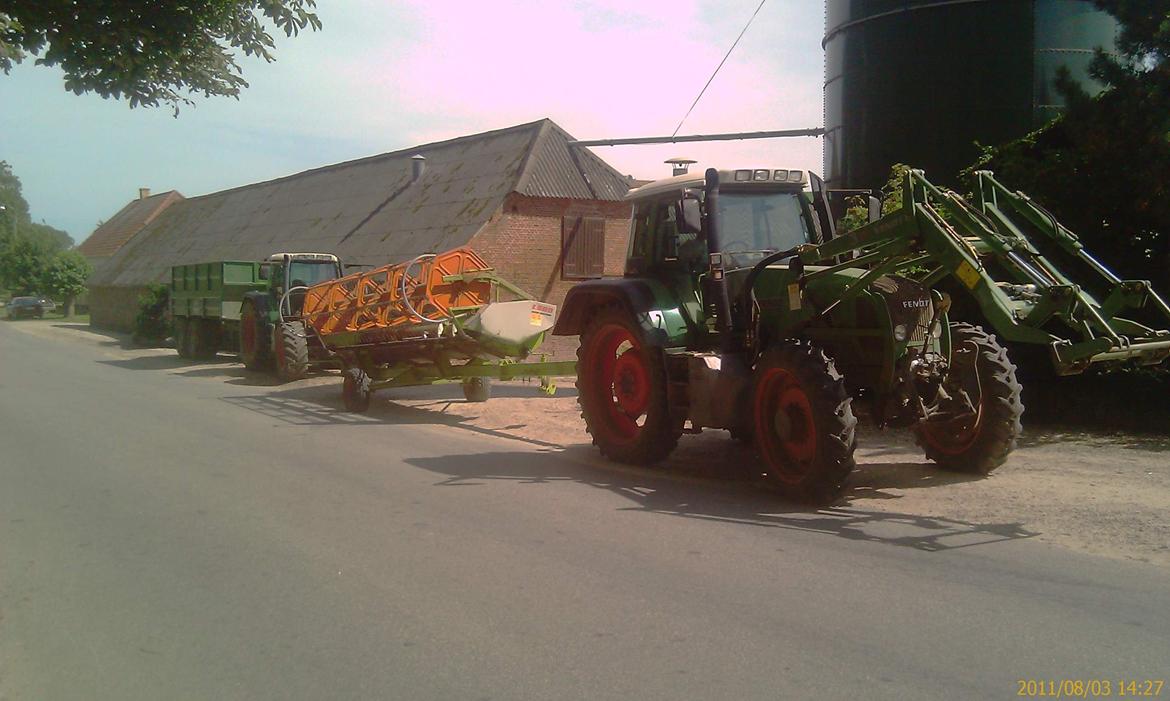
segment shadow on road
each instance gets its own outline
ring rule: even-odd
[[[375,401],[364,415],[345,411],[341,397],[341,383],[339,377],[336,384],[320,384],[247,397],[222,397],[223,401],[292,425],[416,424],[441,425],[459,428],[483,435],[525,442],[539,447],[562,448],[562,444],[529,438],[504,430],[489,429],[469,423],[469,417],[446,413],[445,408],[454,403],[466,403],[459,386],[443,385],[387,390],[404,399],[434,399],[436,404],[435,408],[422,408],[402,405],[389,401]],[[530,387],[493,386],[493,396],[540,396],[534,385]],[[524,428],[525,424],[516,424],[510,430]]]
[[[812,510],[780,499],[735,465],[724,465],[724,479],[716,484],[710,477],[698,481],[691,473],[680,474],[672,461],[660,470],[626,468],[601,461],[591,448],[574,445],[563,450],[542,452],[507,452],[406,459],[411,464],[445,477],[435,485],[442,487],[483,485],[500,479],[534,485],[570,481],[613,492],[633,503],[622,510],[757,527],[816,532],[852,540],[907,547],[923,551],[938,552],[1037,536],[1017,523],[979,524],[949,519],[860,509],[847,506]]]
[[[437,487],[468,487],[502,480],[534,484],[574,482],[612,491],[633,502],[628,510],[753,526],[819,532],[853,540],[878,542],[928,551],[940,551],[1033,537],[1020,523],[979,524],[949,519],[854,508],[868,499],[898,498],[882,490],[923,488],[981,478],[937,471],[925,463],[888,462],[864,463],[851,477],[843,506],[818,510],[787,501],[768,489],[754,469],[757,460],[749,447],[710,433],[685,438],[670,459],[657,468],[636,468],[607,462],[581,436],[566,436],[562,444],[537,440],[514,433],[523,424],[501,430],[476,426],[466,417],[446,413],[443,409],[462,397],[426,409],[385,401],[375,402],[365,415],[344,411],[338,386],[316,385],[245,397],[223,397],[223,401],[293,425],[440,425],[493,437],[520,441],[539,448],[535,451],[496,452],[426,458],[405,458],[406,462],[443,476]],[[433,398],[424,395],[452,388],[412,388],[410,398]],[[877,452],[906,452],[896,448],[879,448]]]

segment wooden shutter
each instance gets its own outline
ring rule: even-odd
[[[604,249],[605,219],[596,217],[575,217],[565,216],[562,223],[562,277],[568,279],[579,279],[601,277],[604,272]]]
[[[582,238],[582,218],[566,216],[562,221],[562,278],[581,278],[585,275],[579,253],[579,243]]]
[[[604,246],[605,222],[603,218],[590,217],[585,219],[583,242],[585,250],[586,274],[590,277],[601,277],[604,273]]]

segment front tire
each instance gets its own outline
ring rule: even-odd
[[[959,472],[986,475],[1004,463],[1014,448],[1022,431],[1021,418],[1024,409],[1021,399],[1021,386],[1016,377],[1016,369],[995,337],[977,326],[965,323],[951,323],[950,328],[953,350],[950,370],[942,385],[950,399],[937,400],[931,408],[938,412],[931,419],[920,421],[914,428],[918,444],[924,448],[926,456],[944,469]],[[964,411],[957,411],[944,405],[943,400],[953,408],[964,393],[975,407],[974,413],[964,403]]]
[[[804,342],[783,344],[765,351],[756,366],[752,408],[752,429],[757,449],[764,463],[766,479],[781,493],[804,502],[826,504],[837,500],[843,491],[846,479],[855,466],[854,456],[856,421],[842,375],[837,371],[833,362],[821,349]]]
[[[282,323],[279,328],[279,336],[276,341],[275,357],[277,374],[280,379],[287,382],[302,379],[307,376],[309,367],[308,341],[304,324],[300,321],[288,321]]]
[[[661,350],[644,344],[635,321],[619,307],[601,309],[586,325],[578,352],[578,395],[587,430],[604,456],[619,462],[644,465],[661,461],[674,449],[681,434],[681,423],[677,424],[670,418],[667,395],[667,376]]]

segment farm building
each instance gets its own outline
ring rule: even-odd
[[[168,282],[171,265],[222,260],[259,260],[277,251],[335,252],[345,262],[376,266],[465,245],[474,248],[505,277],[542,300],[559,305],[570,286],[577,280],[622,273],[629,227],[630,206],[622,200],[631,182],[588,150],[569,147],[570,136],[552,121],[543,120],[332,165],[269,181],[191,198],[176,199],[98,266],[90,281],[91,324],[104,328],[130,330],[138,296],[151,284]]]

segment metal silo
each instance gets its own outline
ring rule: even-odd
[[[1115,19],[1083,0],[826,0],[824,104],[825,108],[824,169],[827,182],[833,188],[866,188],[882,186],[893,163],[902,162],[925,168],[932,179],[946,184],[978,157],[976,143],[995,144],[1020,136],[1051,118],[1061,106],[1053,85],[1058,65],[1067,66],[1075,78],[1088,86],[1087,66],[1096,46],[1113,47],[1117,28]]]

